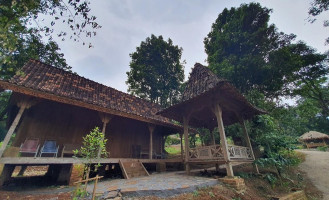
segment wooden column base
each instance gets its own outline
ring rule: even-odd
[[[226,170],[228,178],[229,177],[234,177],[234,175],[232,165],[229,161],[226,165]]]
[[[185,170],[188,175],[190,174],[190,164],[189,163],[185,163]]]
[[[5,164],[2,171],[0,178],[0,188],[8,181],[9,181],[13,172],[15,168],[15,165],[13,165]]]

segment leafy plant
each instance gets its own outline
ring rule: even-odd
[[[317,150],[321,151],[325,151],[324,152],[328,150],[328,146],[321,146],[316,148],[318,149]]]
[[[86,162],[84,172],[84,178],[87,179],[89,178],[89,174],[91,169],[91,165],[93,164],[93,159],[103,156],[107,157],[108,153],[106,151],[106,144],[107,140],[104,135],[99,129],[98,127],[95,127],[91,132],[84,137],[83,138],[83,144],[81,148],[73,151],[75,156],[79,156],[83,157],[81,158],[86,160]],[[97,171],[98,167],[101,167],[100,163],[98,163],[94,165],[94,171]]]
[[[199,195],[198,189],[197,191],[196,189],[193,193],[194,198],[195,197],[198,197]]]

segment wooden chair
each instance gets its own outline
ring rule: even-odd
[[[54,154],[54,157],[57,157],[59,146],[56,146],[56,141],[54,140],[45,140],[44,144],[41,149],[40,152],[39,157],[43,156],[41,155],[44,154]]]
[[[61,155],[61,157],[64,157],[64,154],[68,154],[73,156],[74,155],[73,151],[78,149],[79,151],[81,146],[77,144],[64,144]]]
[[[34,157],[36,157],[39,149],[39,139],[27,139],[24,141],[25,142],[21,144],[19,152],[22,153],[33,153],[34,155]]]

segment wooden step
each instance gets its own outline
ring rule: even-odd
[[[119,160],[119,164],[125,178],[128,179],[133,177],[148,176],[149,176],[149,174],[142,163],[138,161],[125,161]]]

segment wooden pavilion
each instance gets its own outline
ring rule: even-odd
[[[329,136],[326,134],[315,131],[310,131],[303,134],[303,135],[299,137],[299,141],[300,141],[305,144],[308,149],[311,148],[323,146],[327,146],[328,143],[329,145]]]
[[[160,115],[183,123],[185,144],[185,163],[187,172],[189,172],[191,163],[205,163],[226,164],[227,175],[230,177],[234,176],[232,167],[232,163],[236,163],[253,162],[255,158],[253,152],[248,133],[244,121],[250,119],[255,115],[264,114],[265,112],[253,106],[238,92],[236,88],[227,81],[219,78],[206,67],[198,63],[194,67],[191,73],[186,87],[183,93],[182,101],[179,103],[159,112]],[[188,132],[189,125],[194,128],[199,127],[209,128],[213,134],[213,128],[218,127],[220,138],[220,144],[215,144],[214,135],[212,136],[213,140],[213,145],[194,148],[189,149]],[[241,123],[244,133],[244,138],[246,142],[246,147],[231,145],[227,144],[224,126],[230,125],[235,123]]]

